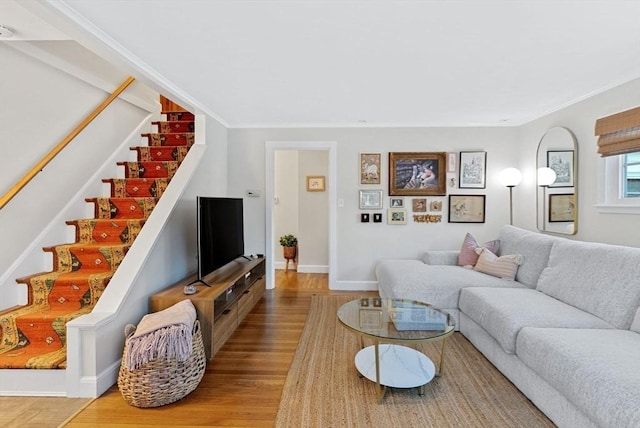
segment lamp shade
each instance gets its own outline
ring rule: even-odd
[[[500,174],[499,178],[503,185],[508,187],[512,187],[517,185],[521,182],[522,178],[522,174],[518,169],[514,168],[505,168]]]
[[[556,174],[554,170],[548,167],[542,167],[537,170],[537,178],[539,186],[548,186],[554,183],[556,179]]]

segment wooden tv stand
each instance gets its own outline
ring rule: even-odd
[[[206,356],[209,361],[232,334],[259,300],[264,296],[266,286],[265,275],[265,257],[247,259],[240,257],[203,278],[209,287],[197,281],[197,274],[186,278],[162,291],[151,296],[150,301],[151,311],[156,312],[167,308],[185,299],[190,299],[196,308],[197,318],[200,322]],[[184,286],[193,283],[198,291],[190,296],[183,293]]]

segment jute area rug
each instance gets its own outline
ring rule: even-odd
[[[340,305],[354,298],[354,296],[313,296],[310,311],[285,384],[275,423],[277,427],[554,427],[553,423],[542,413],[459,333],[452,335],[446,342],[444,375],[427,384],[424,396],[420,397],[416,389],[399,389],[389,388],[382,403],[377,402],[377,384],[359,376],[354,364],[354,357],[359,348],[359,340],[356,335],[340,325],[335,315]],[[417,347],[435,362],[439,361],[440,341]]]

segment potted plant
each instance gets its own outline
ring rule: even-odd
[[[283,253],[285,259],[295,259],[297,251],[297,238],[291,234],[287,234],[280,237],[280,243],[283,247]]]

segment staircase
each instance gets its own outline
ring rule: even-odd
[[[66,322],[91,312],[118,267],[194,142],[194,116],[187,112],[165,112],[166,121],[152,122],[157,128],[157,133],[142,134],[148,145],[130,148],[136,153],[137,162],[117,162],[124,170],[124,178],[109,178],[101,181],[109,184],[111,189],[109,197],[98,197],[87,199],[94,207],[94,218],[67,221],[67,225],[75,226],[75,242],[42,249],[53,254],[53,271],[35,274],[15,280],[28,286],[28,305],[0,311],[0,368],[23,369],[66,369]]]

